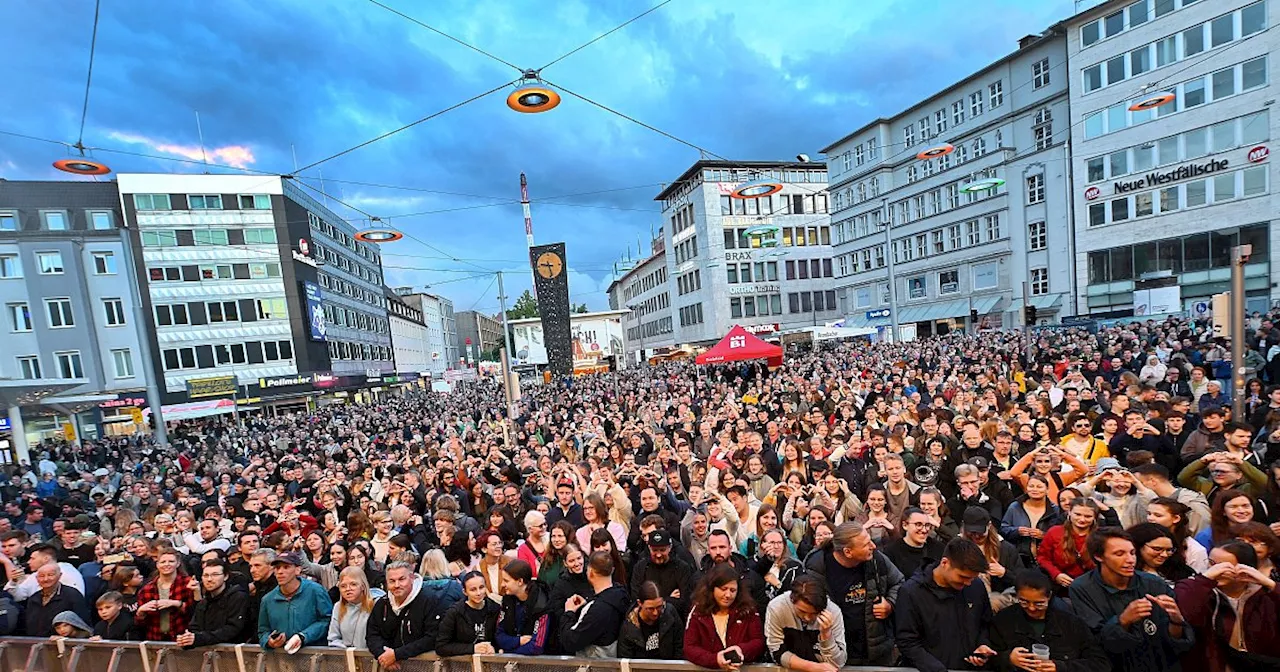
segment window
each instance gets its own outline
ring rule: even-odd
[[[1267,187],[1267,170],[1266,166],[1259,166],[1246,169],[1242,171],[1243,175],[1243,186],[1242,197],[1248,197],[1266,193]]]
[[[1266,84],[1267,71],[1266,68],[1266,56],[1245,62],[1242,67],[1242,90],[1249,90]]]
[[[168,349],[161,352],[165,370],[174,370],[193,369],[197,368],[197,362],[194,348],[190,347]]]
[[[165,210],[171,210],[170,197],[168,194],[134,194],[134,200],[135,208],[140,211]]]
[[[59,377],[65,379],[75,379],[84,377],[80,351],[62,351],[53,353],[56,360]]]
[[[67,215],[62,212],[41,212],[44,224],[46,230],[53,231],[63,231],[68,230]]]
[[[1050,84],[1050,72],[1049,59],[1045,58],[1033,64],[1032,68],[1033,80],[1033,88],[1038,89]]]
[[[1045,221],[1038,221],[1029,223],[1028,240],[1030,250],[1042,250],[1047,248],[1047,229]]]
[[[1051,124],[1047,123],[1043,125],[1035,127],[1034,132],[1035,143],[1037,150],[1043,150],[1049,148],[1053,142],[1053,133]]]
[[[159,230],[142,231],[140,235],[143,247],[172,247],[177,246],[177,235],[175,230],[169,230],[157,229]]]
[[[48,321],[50,328],[67,328],[76,326],[75,325],[70,298],[57,298],[55,299],[46,299],[45,302]]]
[[[957,269],[938,272],[939,295],[945,295],[959,292],[958,275]]]
[[[1147,22],[1148,18],[1148,8],[1146,0],[1140,0],[1128,7],[1129,19],[1129,27],[1131,28]]]
[[[156,325],[162,326],[189,325],[189,318],[187,308],[185,304],[175,304],[171,305],[159,305],[155,306],[156,320]]]
[[[32,331],[32,322],[29,308],[27,303],[11,303],[7,306],[12,326],[12,330],[16,332],[28,332]]]
[[[984,110],[984,99],[982,93],[979,91],[970,95],[969,100],[970,116],[975,118],[983,114]]]
[[[1101,39],[1101,25],[1099,21],[1094,21],[1083,26],[1081,30],[1081,41],[1083,46],[1087,47],[1097,42]]]
[[[973,266],[973,288],[975,291],[980,290],[993,289],[998,286],[998,266],[997,262],[987,262],[989,263],[978,264]]]
[[[39,379],[43,377],[39,357],[35,355],[18,357],[17,360],[21,374],[21,378],[29,380]]]
[[[1048,272],[1047,268],[1035,268],[1030,270],[1030,278],[1031,276],[1030,289],[1031,295],[1036,296],[1044,295],[1049,293],[1049,287]]]
[[[116,261],[113,252],[96,252],[92,254],[94,262],[94,273],[100,275],[117,273]]]
[[[907,277],[907,293],[909,299],[921,299],[926,298],[926,278],[923,276]]]
[[[232,265],[226,264],[221,265],[204,265],[199,267],[200,280],[229,280],[234,279],[234,270]]]
[[[188,200],[190,209],[195,210],[218,210],[222,209],[221,195],[190,195]]]
[[[134,376],[134,370],[130,349],[113,349],[111,352],[114,366],[115,378],[119,379],[124,378],[130,378]]]
[[[984,156],[987,152],[986,141],[982,138],[977,138],[973,143],[973,154],[975,159]]]
[[[1026,180],[1027,184],[1027,205],[1045,202],[1045,183],[1043,174],[1030,175]]]
[[[228,239],[228,233],[226,229],[198,229],[194,231],[194,241],[196,245],[225,246],[229,244]]]
[[[1002,79],[988,86],[989,96],[989,107],[993,110],[1003,104],[1004,97],[1003,84]]]
[[[107,211],[92,211],[88,213],[91,227],[94,230],[111,230],[113,228],[113,222],[112,213]]]
[[[126,322],[122,300],[119,298],[104,298],[103,301],[107,326],[123,326]]]
[[[903,128],[903,132],[904,144],[908,147],[916,145],[916,138],[915,125],[909,124]]]
[[[291,342],[286,339],[281,341],[267,341],[263,343],[264,357],[266,361],[279,361],[292,359]]]
[[[1266,25],[1266,6],[1264,2],[1258,2],[1246,7],[1241,10],[1241,37],[1246,37],[1265,29]]]
[[[0,231],[17,231],[17,218],[15,214],[10,212],[0,212]]]
[[[871,300],[871,287],[860,287],[855,290],[855,308],[868,308],[872,305]]]
[[[1228,173],[1215,176],[1213,180],[1214,186],[1214,201],[1219,202],[1236,198],[1236,177],[1235,173]]]
[[[1000,239],[1001,235],[998,215],[987,215],[984,219],[987,240],[992,241]]]
[[[37,252],[36,257],[39,273],[47,275],[64,273],[64,269],[61,252]]]
[[[18,255],[0,255],[0,278],[22,278],[22,273],[21,264]]]
[[[948,118],[945,110],[938,110],[935,114],[935,135],[941,135],[947,131],[948,125]]]
[[[961,229],[959,225],[953,225],[948,228],[949,249],[954,250],[961,248]]]
[[[271,210],[271,200],[270,195],[258,194],[256,195],[240,195],[239,198],[240,209]]]
[[[276,230],[273,228],[245,228],[244,232],[245,244],[273,244],[277,242]]]

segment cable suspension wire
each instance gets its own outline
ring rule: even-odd
[[[96,49],[96,41],[100,16],[100,10],[101,0],[96,0],[95,7],[89,58],[88,69],[86,80],[84,99],[82,109],[82,115],[77,143],[75,145],[78,149],[83,150],[83,135],[87,117],[87,113],[94,61]]]
[[[564,54],[538,69],[539,72],[566,59],[570,56],[586,48],[610,35],[624,28],[628,25],[661,8],[673,0],[662,0],[664,1],[637,15],[608,31],[599,35],[591,40]]]
[[[369,2],[454,42],[483,55],[502,64],[522,72],[524,69],[508,61],[445,32],[376,0],[369,0]]]

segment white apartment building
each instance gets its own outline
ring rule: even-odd
[[[400,295],[388,289],[385,293],[392,346],[396,373],[408,373],[421,374],[428,373],[431,355],[428,344],[429,330],[424,320],[423,311]]]
[[[456,348],[451,347],[454,339],[452,302],[442,297],[427,293],[414,293],[411,287],[402,287],[394,290],[405,302],[421,311],[423,324],[426,330],[424,346],[426,358],[425,366],[418,371],[422,373],[430,372],[434,379],[442,379],[443,373],[456,358]],[[401,363],[397,353],[397,367]]]
[[[818,163],[780,162],[733,162],[698,160],[684,174],[655,198],[662,202],[666,281],[664,292],[671,302],[663,319],[673,318],[672,332],[675,343],[708,345],[719,340],[736,324],[762,335],[820,325],[839,316],[835,299],[826,166]],[[765,178],[783,185],[780,192],[754,199],[736,199],[729,196],[739,184]],[[775,227],[774,246],[767,246],[760,237],[747,235],[748,229],[759,226]]]
[[[629,311],[621,318],[625,336],[624,349],[627,361],[643,362],[648,355],[659,349],[670,348],[676,344],[671,307],[671,295],[668,279],[668,263],[661,244],[655,244],[653,254],[613,282],[608,289],[610,305],[614,310]],[[689,272],[688,281],[700,286],[700,272]]]
[[[1018,50],[928,99],[892,117],[877,119],[824,149],[830,181],[838,310],[848,326],[890,326],[895,312],[904,339],[969,328],[1020,324],[1027,300],[1037,308],[1036,322],[1052,321],[1073,313],[1068,152],[1067,147],[1068,93],[1065,39],[1058,30],[1021,39]],[[965,185],[992,178],[1006,181],[996,189],[966,194]],[[925,161],[917,154],[946,144],[955,147],[951,153]]]
[[[1253,255],[1245,270],[1248,310],[1266,309],[1277,296],[1280,268],[1270,262],[1270,250],[1280,245],[1280,233],[1272,222],[1279,204],[1269,186],[1275,175],[1269,147],[1278,115],[1271,112],[1277,93],[1269,75],[1279,35],[1269,24],[1268,0],[1117,0],[1099,3],[1064,22],[1070,66],[1070,86],[1076,282],[1079,311],[1096,317],[1127,316],[1143,309],[1134,292],[1154,282],[1181,288],[1173,309],[1200,312],[1213,294],[1229,289],[1231,247],[1241,243],[1252,244]],[[1171,102],[1152,109],[1131,111],[1132,104],[1169,93]]]

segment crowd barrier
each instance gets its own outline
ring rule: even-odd
[[[185,650],[173,644],[67,639],[54,640],[16,637],[0,640],[0,663],[2,672],[380,672],[378,662],[364,650],[319,647],[303,648],[293,655],[264,651],[257,645],[223,645]],[[671,672],[703,669],[684,661],[629,659],[595,659],[554,656],[483,655],[442,658],[431,654],[399,663],[401,672]],[[878,667],[844,667],[848,672],[911,672],[912,668]],[[783,672],[783,668],[771,665],[753,665],[742,668],[744,672]]]

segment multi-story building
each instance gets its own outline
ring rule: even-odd
[[[1068,102],[1065,39],[1058,31],[1021,39],[1018,50],[894,117],[877,119],[826,148],[833,204],[833,236],[840,313],[850,326],[888,326],[896,315],[902,338],[944,333],[958,328],[1020,324],[1024,300],[1036,305],[1038,322],[1071,313],[1071,269],[1067,153]],[[988,179],[1004,180],[995,189],[967,192],[966,186]],[[917,155],[939,147],[942,155],[922,161]]]
[[[283,177],[268,176],[121,174],[118,181],[125,222],[130,227],[136,265],[147,286],[142,302],[154,321],[153,338],[156,369],[162,372],[162,388],[169,402],[226,395],[229,384],[233,392],[256,393],[259,387],[292,387],[296,378],[315,372],[327,383],[341,376],[377,383],[394,368],[378,247],[354,240],[356,229]]]
[[[504,338],[501,322],[495,317],[473,310],[456,313],[456,341],[460,356],[471,362],[477,362],[503,344]]]
[[[613,310],[626,312],[621,318],[625,336],[624,349],[627,361],[641,362],[653,351],[671,347],[676,344],[669,278],[668,261],[660,246],[655,243],[653,254],[633,267],[610,284],[608,291],[610,305]],[[684,295],[699,290],[702,282],[702,270],[695,268],[685,271],[678,288]],[[702,304],[693,305],[680,311],[680,319],[696,325],[704,316]]]
[[[385,289],[385,296],[387,300],[389,322],[396,373],[420,373],[429,372],[430,354],[428,342],[428,328],[421,309],[411,304],[398,294],[389,289]]]
[[[1269,23],[1266,0],[1115,0],[1096,4],[1064,22],[1069,63],[1075,251],[1079,311],[1094,316],[1127,316],[1139,312],[1203,311],[1213,294],[1228,290],[1232,247],[1250,243],[1253,254],[1245,269],[1247,310],[1265,310],[1280,294],[1280,265],[1270,263],[1270,250],[1280,244],[1280,232],[1272,221],[1280,205],[1269,185],[1276,173],[1268,149],[1280,115],[1271,115],[1278,88],[1270,80],[1270,59],[1280,45],[1280,34]],[[1178,295],[1150,302],[1134,295],[1161,284]]]
[[[452,303],[442,297],[426,293],[414,293],[411,287],[396,288],[396,293],[409,305],[419,310],[426,330],[424,345],[424,350],[426,361],[424,367],[417,370],[421,373],[430,372],[434,379],[439,379],[452,361],[450,357],[456,358],[456,349],[446,346],[446,319],[445,308],[449,308],[448,322],[453,323]],[[400,366],[400,358],[397,350],[397,366]]]
[[[458,344],[457,323],[455,315],[453,302],[449,299],[442,296],[437,297],[440,307],[443,332],[442,336],[445,368],[450,369],[458,368],[461,357],[461,352]]]
[[[0,429],[9,430],[18,459],[28,459],[27,446],[48,438],[93,438],[138,430],[126,408],[145,406],[148,367],[143,359],[135,279],[127,262],[119,197],[114,182],[20,182],[0,180],[0,302],[3,306],[0,333],[4,334],[6,355],[0,358],[0,397],[8,410],[8,422]]]
[[[644,300],[653,305],[643,308],[646,340],[670,333],[675,344],[709,344],[723,337],[734,324],[761,334],[811,327],[838,316],[828,210],[826,165],[796,162],[734,162],[701,160],[695,163],[655,198],[662,203],[665,271],[662,290]],[[782,184],[781,191],[761,198],[739,199],[729,197],[736,186],[762,178]],[[645,278],[651,273],[649,260],[624,277]],[[748,235],[749,228],[769,227],[769,235]],[[628,350],[634,341],[628,321]]]

